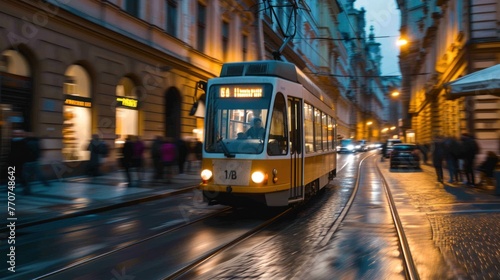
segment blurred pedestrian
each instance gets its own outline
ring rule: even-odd
[[[87,164],[87,174],[92,177],[95,177],[100,175],[100,171],[101,155],[102,151],[101,144],[98,134],[93,134],[88,146],[87,145],[87,149],[90,153],[90,158],[88,163]]]
[[[423,157],[423,162],[426,166],[428,159],[429,151],[431,151],[431,146],[435,143],[430,144],[426,143],[424,144],[417,144],[418,148],[421,152]]]
[[[12,133],[12,138],[10,142],[10,151],[7,157],[7,167],[8,177],[15,178],[15,188],[22,186],[23,190],[23,194],[30,195],[31,193],[30,185],[25,172],[24,171],[24,166],[28,159],[28,150],[24,130],[14,130]]]
[[[475,160],[476,155],[479,153],[479,147],[477,143],[474,138],[470,134],[464,133],[461,138],[463,149],[464,168],[466,180],[466,184],[471,187],[475,186],[474,170]]]
[[[203,160],[202,159],[203,144],[200,140],[196,140],[195,149],[196,159],[199,161]]]
[[[443,142],[443,154],[449,174],[449,178],[448,183],[453,183],[459,181],[458,168],[458,159],[461,155],[461,146],[459,142],[455,138],[450,136],[445,138]]]
[[[133,181],[131,171],[133,167],[134,144],[132,140],[132,136],[128,135],[122,148],[122,157],[123,155],[122,164],[125,171],[126,177],[128,183],[128,187],[132,187],[133,185]]]
[[[196,156],[196,141],[189,141],[188,146],[187,165],[187,172],[191,172],[191,169],[197,159]]]
[[[178,138],[176,142],[177,152],[177,156],[178,170],[179,174],[184,175],[184,168],[186,161],[188,153],[188,148],[186,143],[182,138]]]
[[[133,165],[135,169],[137,175],[138,185],[143,180],[144,162],[144,155],[145,145],[143,141],[141,140],[140,136],[136,136],[134,141],[133,156]]]
[[[442,137],[438,136],[437,135],[431,145],[431,149],[433,166],[434,166],[438,182],[443,183],[443,171],[442,166],[444,157],[443,144]]]
[[[159,180],[163,179],[163,172],[164,166],[162,160],[161,145],[162,147],[163,141],[163,137],[161,136],[156,136],[156,137],[152,144],[151,149],[151,157],[153,162],[154,170],[154,180]]]
[[[26,179],[29,183],[31,179],[35,180],[39,180],[46,186],[50,186],[50,185],[42,171],[40,161],[42,148],[41,147],[40,139],[30,132],[28,131],[26,139],[27,151],[28,157],[24,167],[24,171],[26,174]]]
[[[387,142],[384,142],[381,147],[381,162],[383,162],[386,154],[387,152]]]
[[[480,173],[480,184],[490,184],[492,180],[494,171],[499,160],[498,156],[492,151],[488,151],[486,159],[479,165],[477,169]]]
[[[172,179],[173,175],[173,166],[175,165],[176,157],[176,146],[172,138],[166,138],[166,141],[162,144],[161,149],[162,159],[164,166],[166,169],[166,173],[167,183],[170,183]]]

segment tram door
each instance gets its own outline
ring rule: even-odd
[[[290,159],[291,177],[290,196],[289,201],[292,202],[295,200],[302,200],[304,197],[304,169],[303,132],[302,118],[303,112],[303,103],[301,99],[290,97],[288,99],[288,117],[290,126],[290,140],[291,144],[290,151],[291,161]]]

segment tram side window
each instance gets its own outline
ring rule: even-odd
[[[315,108],[314,111],[314,122],[315,142],[315,151],[320,151],[323,149],[322,146],[322,136],[321,117],[321,111]]]
[[[322,133],[323,150],[329,150],[330,146],[328,145],[329,143],[328,138],[329,140],[328,127],[328,122],[329,116],[324,113],[322,113],[321,119],[322,127],[323,135]]]
[[[287,109],[284,97],[281,93],[278,93],[276,97],[273,109],[272,116],[270,124],[270,131],[268,145],[268,151],[267,149],[269,155],[282,155],[288,153],[288,141],[287,132],[288,130],[286,121],[287,119]]]
[[[336,137],[334,136],[336,135],[335,128],[335,122],[333,118],[329,116],[327,116],[328,122],[327,128],[328,132],[328,141],[330,150],[335,150],[336,145],[335,142]]]
[[[314,152],[314,126],[313,122],[314,114],[313,110],[314,110],[312,106],[306,103],[304,105],[304,118],[305,148],[306,153],[309,153]]]

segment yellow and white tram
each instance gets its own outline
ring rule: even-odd
[[[323,188],[336,174],[336,121],[334,115],[332,100],[316,86],[293,64],[277,61],[256,61],[252,62],[227,63],[223,65],[220,77],[208,80],[206,91],[205,133],[200,187],[206,200],[214,204],[240,205],[248,201],[256,201],[268,206],[284,206],[303,201]]]

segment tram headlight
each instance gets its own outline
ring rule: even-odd
[[[212,171],[208,170],[209,169],[204,169],[203,171],[202,169],[201,175],[200,173],[201,178],[203,181],[207,181],[211,178],[213,174]]]
[[[254,183],[258,183],[258,184],[263,182],[265,178],[265,174],[259,171],[255,171],[257,172],[252,173],[251,178]]]

